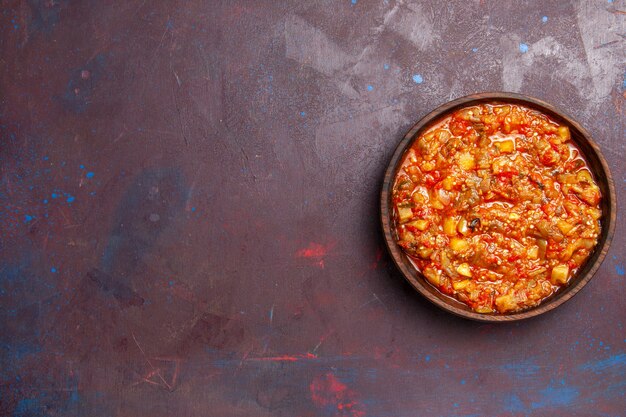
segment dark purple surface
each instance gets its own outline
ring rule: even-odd
[[[385,252],[378,224],[378,193],[386,163],[404,132],[419,118],[444,101],[478,91],[507,90],[536,96],[560,107],[583,124],[600,145],[613,171],[620,205],[624,206],[624,134],[623,1],[521,2],[506,11],[499,1],[435,2],[353,1],[329,2],[169,2],[139,1],[109,2],[2,1],[0,46],[1,140],[0,230],[0,415],[21,416],[501,416],[619,416],[626,408],[625,226],[619,220],[611,251],[596,277],[574,299],[546,316],[510,325],[486,325],[461,320],[431,306],[405,283]]]

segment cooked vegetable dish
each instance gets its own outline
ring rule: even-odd
[[[535,110],[518,105],[492,103],[466,107],[456,111],[421,134],[407,151],[395,179],[392,198],[393,214],[398,243],[428,281],[442,292],[457,299],[478,313],[510,313],[536,306],[567,284],[585,262],[596,246],[601,226],[600,191],[581,152],[571,140],[568,127]]]

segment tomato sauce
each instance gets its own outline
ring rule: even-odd
[[[595,249],[600,231],[600,190],[581,152],[571,140],[569,129],[536,110],[517,105],[493,103],[467,107],[456,111],[420,135],[406,153],[394,183],[392,199],[394,224],[398,243],[428,281],[443,293],[453,297],[480,313],[510,313],[535,306],[567,284]]]

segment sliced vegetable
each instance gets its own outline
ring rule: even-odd
[[[560,138],[564,141],[568,141],[570,138],[570,132],[567,126],[559,126],[557,129],[557,133]]]
[[[435,161],[431,161],[433,160],[429,161],[424,161],[422,162],[420,167],[422,171],[427,172],[433,171],[436,167],[436,165]]]
[[[579,198],[591,206],[597,206],[601,198],[599,188],[596,186],[589,186],[584,188],[576,187],[571,188],[578,194]]]
[[[460,275],[468,277],[472,277],[472,273],[469,264],[465,263],[461,263],[457,268],[457,271]]]
[[[466,219],[465,218],[461,218],[457,224],[457,231],[463,235],[468,235],[470,231],[469,230],[468,223]]]
[[[457,221],[458,220],[453,217],[447,217],[444,219],[443,226],[443,230],[446,235],[451,236],[455,236],[457,233]]]
[[[439,286],[440,284],[440,279],[441,273],[433,268],[428,267],[424,269],[423,273],[426,278],[429,282],[435,286]]]
[[[450,239],[450,247],[453,251],[457,253],[461,253],[467,251],[469,248],[469,244],[466,240],[461,238],[454,237]]]
[[[418,220],[416,220],[409,223],[406,225],[414,227],[419,230],[422,231],[426,230],[428,228],[429,222],[428,220],[420,219]]]
[[[515,165],[514,165],[512,160],[505,156],[502,156],[495,159],[492,163],[492,171],[494,174],[498,174],[511,173],[516,171]]]
[[[446,205],[450,204],[452,197],[451,193],[448,192],[442,189],[438,189],[440,190],[437,190],[436,195],[437,199],[443,204]]]
[[[398,213],[399,219],[401,223],[404,223],[412,219],[413,215],[412,209],[409,207],[398,207]]]
[[[513,311],[517,309],[518,305],[516,300],[512,294],[507,294],[499,296],[495,300],[495,304],[499,312],[504,312]]]
[[[547,249],[547,241],[544,239],[537,239],[536,241],[538,249],[538,257],[541,259],[545,259],[545,257]]]
[[[583,170],[578,171],[576,175],[576,180],[581,183],[589,184],[593,184],[593,178],[591,174],[587,169],[583,169]]]
[[[444,189],[445,190],[450,191],[454,188],[455,184],[455,180],[454,177],[450,176],[447,176],[442,182],[442,186]]]
[[[437,199],[431,202],[431,207],[436,208],[434,209],[441,210],[445,208],[443,207],[445,207],[443,203]]]
[[[486,305],[479,305],[474,308],[474,310],[477,312],[483,314],[493,313],[494,311],[492,308]]]
[[[566,265],[558,265],[552,269],[551,278],[552,283],[555,284],[564,284],[568,281],[569,267]]]
[[[459,155],[459,166],[464,170],[470,170],[474,168],[475,166],[475,160],[472,154],[468,152],[464,152]]]
[[[464,280],[460,281],[454,281],[452,284],[454,289],[458,291],[459,290],[465,289],[470,283],[472,281],[468,280]]]
[[[417,253],[419,257],[425,259],[430,258],[430,257],[434,251],[432,248],[421,248]]]
[[[505,141],[495,142],[495,145],[501,153],[510,153],[514,151],[515,149],[515,142],[512,140],[503,140]]]
[[[565,235],[566,235],[573,229],[574,225],[564,220],[558,220],[557,222],[557,226],[561,232]]]
[[[595,239],[586,238],[584,239],[577,239],[569,243],[566,247],[561,253],[560,259],[563,261],[569,260],[573,254],[575,252],[581,249],[592,249],[595,245]]]

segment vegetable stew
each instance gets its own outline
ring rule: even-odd
[[[392,198],[394,223],[398,243],[429,282],[443,293],[454,297],[478,313],[510,313],[536,306],[568,283],[594,250],[600,231],[600,191],[579,149],[571,141],[569,129],[536,110],[518,105],[493,103],[466,107],[454,112],[421,134],[407,151],[395,179]]]

